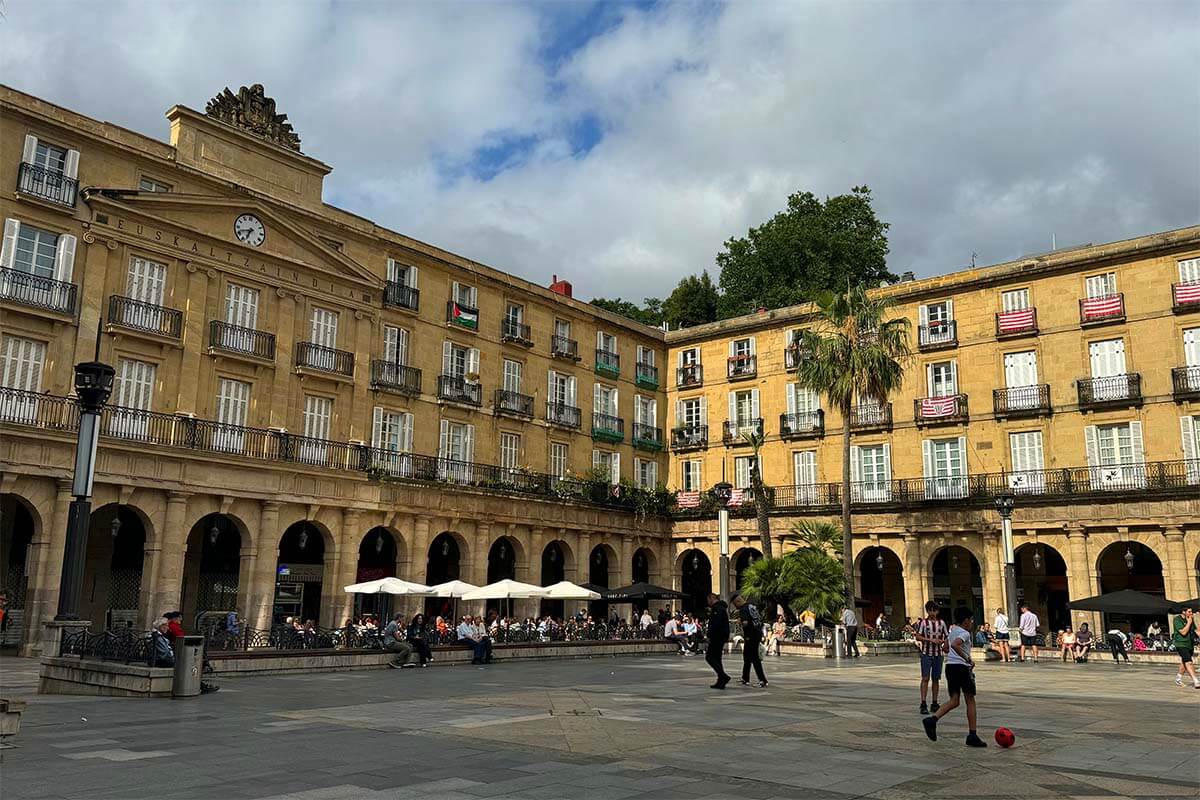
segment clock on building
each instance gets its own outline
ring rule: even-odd
[[[234,227],[235,236],[240,241],[256,247],[260,246],[265,241],[265,227],[261,220],[252,214],[242,214],[235,220]]]

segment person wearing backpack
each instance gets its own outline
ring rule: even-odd
[[[763,640],[763,625],[761,615],[757,608],[740,595],[733,597],[733,603],[738,612],[743,634],[743,665],[741,681],[742,685],[750,685],[750,672],[752,665],[758,679],[758,686],[765,688],[768,684],[761,660],[760,648]]]

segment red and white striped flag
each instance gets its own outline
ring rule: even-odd
[[[998,319],[998,333],[1005,333],[1028,330],[1034,326],[1035,314],[1034,308],[1000,313]]]
[[[731,493],[727,506],[732,507],[742,505],[745,499],[746,490],[740,489],[734,489]]]
[[[1180,306],[1184,305],[1200,303],[1200,282],[1194,283],[1183,283],[1175,285],[1175,303]]]
[[[921,412],[922,418],[938,418],[950,416],[955,412],[957,397],[953,396],[941,397],[923,398],[921,402]]]
[[[700,503],[700,492],[696,491],[680,492],[676,496],[677,505],[681,508],[697,508]]]
[[[1113,316],[1118,316],[1123,313],[1123,300],[1121,295],[1115,294],[1102,297],[1089,298],[1083,301],[1082,311],[1084,320],[1098,319]]]

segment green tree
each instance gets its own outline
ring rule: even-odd
[[[720,269],[720,317],[725,318],[752,312],[759,307],[771,309],[810,301],[821,291],[862,284],[869,287],[895,278],[886,267],[888,224],[879,220],[872,207],[869,187],[854,187],[850,193],[827,198],[824,203],[809,191],[789,195],[786,208],[758,227],[751,227],[745,237],[729,239],[715,259]]]
[[[825,292],[817,296],[818,313],[815,327],[801,331],[799,346],[804,357],[798,359],[797,379],[800,384],[823,395],[831,407],[839,409],[843,423],[843,441],[841,509],[843,542],[842,568],[845,572],[846,602],[853,604],[851,492],[851,416],[855,403],[882,405],[901,384],[905,365],[911,356],[909,344],[909,321],[904,318],[888,318],[892,302],[885,297],[871,297],[861,284],[837,294]]]
[[[795,524],[784,538],[790,541],[800,542],[802,548],[812,549],[830,556],[841,562],[844,556],[843,549],[844,536],[840,525],[826,520],[805,520]]]
[[[753,600],[770,613],[774,606],[782,607],[788,619],[794,619],[796,610],[811,608],[818,616],[827,617],[835,615],[844,599],[845,578],[840,564],[830,555],[805,547],[778,558],[762,558],[750,565],[742,576],[741,593]]]
[[[672,328],[685,328],[718,320],[719,291],[705,270],[701,276],[687,276],[681,280],[677,286],[662,304],[662,313],[664,320],[670,324]]]
[[[644,298],[644,307],[618,297],[614,299],[598,298],[591,299],[591,304],[603,309],[649,326],[658,327],[663,322],[662,301],[656,298]]]
[[[793,616],[790,606],[797,592],[797,583],[796,566],[793,559],[786,557],[777,558],[765,557],[755,561],[749,565],[743,574],[739,592],[756,603],[769,615],[774,607],[782,607],[790,620]]]

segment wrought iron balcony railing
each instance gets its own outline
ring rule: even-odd
[[[354,373],[354,354],[311,342],[299,342],[296,346],[296,368],[306,368],[328,373],[352,377]]]
[[[723,432],[722,441],[726,446],[747,444],[744,435],[763,435],[763,418],[757,418],[739,420],[726,420],[723,424]]]
[[[1189,311],[1200,310],[1200,281],[1174,283],[1172,287],[1173,309],[1174,313],[1184,313]]]
[[[949,396],[921,398],[914,400],[914,419],[917,425],[922,426],[967,422],[969,416],[967,396],[963,393]]]
[[[108,324],[176,339],[181,338],[182,328],[182,314],[180,310],[135,300],[131,298],[113,295],[109,297]]]
[[[0,267],[0,299],[9,301],[30,307],[43,309],[57,313],[74,316],[76,309],[77,286],[70,283],[59,281],[18,270]]]
[[[919,349],[924,351],[955,347],[958,343],[956,320],[933,321],[919,327],[918,336]]]
[[[371,385],[372,389],[414,396],[421,392],[422,374],[420,369],[386,360],[376,359],[371,361]]]
[[[475,406],[482,406],[482,396],[481,383],[474,381],[470,381],[462,376],[442,374],[438,376],[438,385],[437,389],[438,399]]]
[[[635,383],[644,388],[656,389],[659,384],[659,372],[656,365],[640,362],[635,363]]]
[[[702,385],[703,379],[703,369],[701,364],[690,364],[677,369],[677,386],[681,388],[694,387]]]
[[[1121,375],[1104,377],[1082,378],[1077,381],[1078,402],[1081,409],[1091,409],[1107,407],[1123,407],[1142,404],[1141,377],[1137,372]]]
[[[602,413],[592,413],[592,439],[618,443],[624,439],[624,420],[614,415]]]
[[[581,408],[561,403],[551,401],[547,403],[546,419],[549,424],[571,429],[579,429],[581,425]]]
[[[72,209],[76,204],[78,180],[67,177],[60,172],[22,161],[19,168],[17,192]]]
[[[503,318],[501,325],[501,339],[504,341],[519,344],[523,346],[532,346],[531,330],[530,326],[513,319],[507,318]]]
[[[527,418],[533,418],[534,397],[516,392],[496,389],[494,399],[494,409],[498,413]]]
[[[780,436],[785,439],[800,439],[821,437],[824,433],[824,411],[819,409],[811,412],[784,413],[780,415]]]
[[[1172,376],[1173,396],[1176,401],[1193,400],[1200,400],[1200,366],[1184,366],[1172,368]]]
[[[707,448],[708,442],[708,428],[707,424],[677,426],[671,430],[671,446],[672,450],[680,452]]]
[[[595,352],[595,372],[615,377],[619,375],[620,367],[620,357],[618,353],[598,348]]]
[[[1019,387],[1012,387],[993,390],[993,403],[995,417],[999,419],[1042,416],[1051,413],[1050,394],[1049,384],[1041,384]]]
[[[861,432],[887,430],[892,429],[892,406],[890,402],[881,404],[864,404],[852,407],[850,424],[853,431]]]
[[[633,445],[641,449],[650,450],[662,450],[664,445],[663,438],[663,430],[651,425],[635,422],[633,425]]]
[[[757,362],[756,355],[751,354],[731,356],[727,358],[727,378],[730,380],[741,380],[755,377],[757,370]]]
[[[565,337],[555,335],[551,337],[551,353],[552,357],[568,359],[576,361],[581,360],[578,349],[578,344],[576,340]]]
[[[266,360],[273,361],[275,357],[275,336],[271,333],[234,325],[213,319],[210,323],[210,349],[247,355]]]
[[[418,289],[396,281],[388,281],[385,286],[383,298],[385,305],[415,311],[419,310],[420,293]]]

